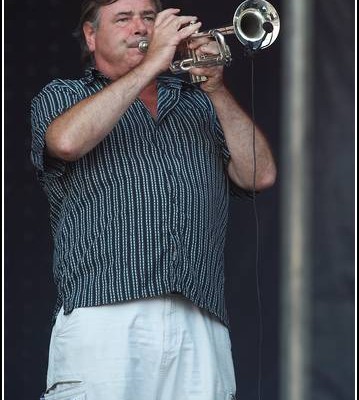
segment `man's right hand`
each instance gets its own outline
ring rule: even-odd
[[[146,56],[143,61],[150,69],[154,68],[158,70],[159,73],[166,71],[172,62],[177,48],[180,43],[198,31],[201,26],[201,22],[196,22],[198,17],[190,16],[180,16],[176,15],[181,11],[178,9],[170,8],[158,13],[155,22],[152,37],[149,38],[150,42]]]

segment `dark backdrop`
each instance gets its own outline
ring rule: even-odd
[[[25,0],[21,3],[7,0],[5,6],[5,284],[5,400],[38,399],[45,385],[48,345],[51,331],[50,320],[55,299],[55,289],[52,281],[51,242],[46,198],[36,181],[29,157],[31,135],[29,121],[30,99],[54,77],[76,77],[81,75],[78,46],[71,34],[76,25],[80,1],[65,2],[58,0]],[[353,242],[354,234],[353,211],[353,136],[353,32],[354,4],[351,0],[335,1],[337,24],[332,24],[332,17],[327,2],[317,1],[315,48],[321,55],[315,59],[315,92],[320,94],[315,100],[316,119],[313,125],[315,156],[313,172],[317,196],[314,202],[315,214],[313,227],[316,253],[313,297],[315,337],[320,338],[315,348],[313,399],[351,400],[353,391]],[[248,400],[257,399],[258,371],[258,309],[255,268],[256,250],[256,234],[253,207],[251,202],[232,200],[226,252],[227,300],[232,328],[233,353],[236,370],[239,398]],[[259,270],[264,328],[262,385],[265,400],[277,400],[279,395],[279,300],[280,290],[279,247],[280,172],[276,185],[258,197],[260,257]],[[280,98],[281,86],[280,49],[283,38],[281,34],[275,43],[255,58],[255,102],[257,122],[266,132],[279,166],[283,169],[280,158]],[[238,2],[231,0],[219,3],[198,0],[171,2],[180,5],[184,13],[198,15],[203,22],[203,29],[218,27],[230,23]],[[232,66],[226,70],[226,79],[234,94],[246,110],[250,112],[250,65],[235,37],[228,37],[234,58]],[[337,41],[334,56],[326,33],[328,29],[334,30]],[[330,319],[328,311],[334,302],[339,321]],[[281,14],[280,0],[271,2]]]
[[[313,39],[313,102],[314,122],[311,134],[311,139],[313,166],[313,241],[314,261],[312,272],[312,363],[313,399],[354,400],[354,331],[355,259],[354,255],[355,217],[355,123],[355,84],[354,57],[355,41],[354,24],[356,16],[354,7],[356,0],[316,0],[313,5],[314,34]]]

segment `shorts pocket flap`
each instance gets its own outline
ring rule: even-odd
[[[79,381],[64,381],[55,383],[44,395],[43,398],[45,400],[86,400],[86,394],[83,382]]]

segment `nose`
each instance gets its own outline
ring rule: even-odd
[[[134,19],[134,34],[136,35],[143,36],[147,34],[147,27],[143,20],[139,17]]]

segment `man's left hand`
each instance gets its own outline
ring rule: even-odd
[[[208,93],[212,93],[222,87],[223,87],[223,64],[218,66],[205,67],[197,68],[191,68],[190,73],[197,76],[206,76],[207,80],[200,85],[201,89]],[[201,38],[195,39],[189,44],[189,48],[196,51],[197,56],[201,57],[202,56],[219,55],[219,49],[216,41],[210,39],[205,37],[206,38]]]

